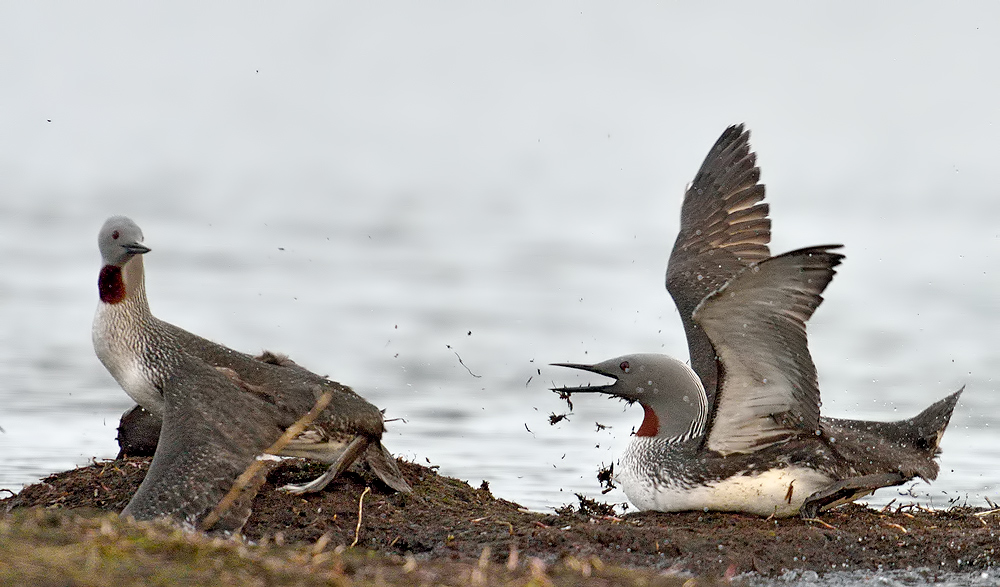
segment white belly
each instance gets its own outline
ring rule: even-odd
[[[766,516],[772,515],[783,517],[797,514],[805,499],[815,492],[828,486],[834,480],[828,476],[811,468],[796,466],[770,470],[754,475],[738,475],[701,486],[689,487],[658,482],[648,469],[643,470],[640,460],[632,450],[640,447],[630,446],[629,452],[621,459],[616,478],[629,500],[640,510],[673,511],[722,511],[751,513]],[[641,443],[643,439],[635,439],[632,444]]]
[[[154,386],[145,370],[139,365],[138,361],[127,361],[121,368],[112,370],[109,366],[109,370],[122,388],[135,402],[155,415],[163,416],[164,404],[163,396],[158,388]]]

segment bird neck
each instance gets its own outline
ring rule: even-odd
[[[123,266],[107,265],[101,269],[98,282],[99,296],[102,303],[130,313],[134,313],[141,317],[145,317],[150,315],[148,303],[145,292],[143,258],[138,255],[128,260]]]
[[[654,437],[659,433],[660,427],[659,419],[655,411],[649,405],[641,404],[644,409],[644,418],[640,428],[636,431],[635,435],[639,437]]]
[[[640,402],[644,409],[644,418],[642,424],[636,432],[636,436],[665,438],[672,442],[681,442],[704,435],[708,417],[707,399],[703,389],[697,380],[691,379],[696,385],[685,386],[684,391],[671,390],[671,393],[652,398],[650,402]]]

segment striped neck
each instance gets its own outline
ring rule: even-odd
[[[699,384],[698,390],[692,388],[679,399],[672,394],[666,394],[649,398],[650,404],[640,401],[644,409],[644,418],[642,424],[634,435],[638,437],[657,437],[665,439],[670,443],[684,442],[704,435],[707,427],[708,413],[707,399]]]
[[[122,310],[139,318],[146,318],[151,316],[145,291],[143,259],[141,255],[136,255],[130,259],[121,267],[113,265],[105,265],[100,272],[98,282],[98,290],[100,301],[104,304]]]

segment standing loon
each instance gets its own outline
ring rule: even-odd
[[[103,263],[98,282],[100,299],[93,326],[93,343],[97,356],[128,395],[140,405],[124,414],[118,437],[124,452],[128,446],[155,447],[155,454],[147,476],[122,514],[141,519],[169,516],[193,523],[205,516],[231,488],[236,478],[291,425],[308,412],[325,392],[332,392],[332,401],[309,428],[282,449],[278,454],[308,458],[332,464],[326,473],[310,483],[284,488],[293,493],[319,491],[360,458],[390,487],[403,492],[412,491],[380,440],[385,429],[382,412],[348,387],[312,373],[283,356],[266,351],[255,358],[207,340],[152,316],[145,293],[143,255],[151,250],[143,244],[142,230],[129,218],[117,215],[108,219],[100,230],[98,241]],[[220,527],[240,528],[249,514],[249,498]]]
[[[841,245],[810,247],[771,257],[769,247],[771,226],[755,154],[749,150],[749,132],[741,125],[728,128],[714,145],[684,197],[680,230],[668,263],[665,283],[679,310],[687,337],[692,367],[667,356],[655,354],[626,355],[591,365],[567,363],[554,364],[596,373],[614,379],[609,385],[553,388],[559,393],[600,392],[642,405],[645,418],[619,462],[617,479],[630,501],[641,510],[678,511],[693,510],[745,512],[762,515],[815,517],[818,512],[868,495],[880,487],[900,485],[913,478],[936,479],[940,441],[962,389],[937,402],[913,418],[895,422],[875,422],[821,417],[817,374],[808,349],[805,327],[844,256],[833,251]]]

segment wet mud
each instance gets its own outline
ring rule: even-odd
[[[509,501],[493,497],[486,482],[473,484],[439,475],[434,468],[400,461],[400,468],[415,492],[410,495],[394,493],[367,471],[351,471],[318,495],[293,496],[277,490],[281,485],[306,481],[321,473],[324,467],[290,459],[273,468],[257,496],[243,534],[252,541],[288,544],[324,544],[360,547],[378,553],[421,561],[489,562],[503,564],[536,558],[548,565],[572,560],[715,577],[731,577],[748,572],[777,577],[789,570],[833,571],[930,569],[935,572],[964,572],[996,566],[996,550],[1000,543],[1000,512],[960,507],[934,512],[913,505],[892,506],[881,511],[854,504],[825,513],[819,520],[773,519],[726,513],[616,513],[610,506],[584,499],[551,513],[530,512]],[[126,504],[148,470],[148,458],[130,458],[116,461],[106,461],[51,476],[0,502],[0,512],[31,508],[91,508],[118,513]]]

